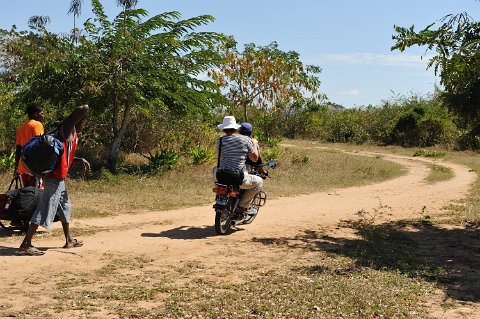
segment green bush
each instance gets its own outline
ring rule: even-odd
[[[143,155],[149,162],[147,166],[147,171],[150,173],[156,173],[162,170],[168,170],[173,168],[178,162],[178,153],[173,150],[166,149],[168,150],[161,150],[159,153],[158,151],[154,153],[149,152],[148,155]]]
[[[301,164],[307,164],[310,160],[308,156],[306,155],[302,156],[295,154],[294,154],[292,158],[292,164],[296,164],[294,165]]]
[[[277,160],[280,156],[280,149],[276,147],[269,149],[267,149],[261,152],[262,159],[265,163],[266,162]]]
[[[354,108],[352,109],[347,109],[339,111],[337,110],[331,110],[326,113],[327,118],[326,125],[328,129],[326,139],[328,142],[347,143],[354,143],[359,144],[363,143],[369,139],[364,117],[365,113],[362,109]]]
[[[405,100],[401,106],[404,110],[396,122],[390,134],[390,144],[395,144],[407,147],[425,147],[437,145],[454,145],[459,134],[454,122],[455,118],[449,113],[447,109],[438,98],[424,99],[415,96]]]
[[[0,159],[0,169],[3,170],[9,170],[14,168],[15,164],[15,152],[11,152],[13,153],[3,155]]]
[[[212,158],[213,158],[214,153],[212,149],[208,147],[202,146],[194,146],[190,151],[190,153],[192,157],[192,161],[194,165],[199,165],[204,163],[208,161]]]
[[[277,147],[281,140],[281,138],[279,137],[273,137],[260,135],[259,138],[259,142],[270,148],[272,148]]]
[[[413,156],[416,157],[416,156],[429,157],[444,157],[446,154],[446,152],[438,150],[428,150],[422,149],[416,151]]]
[[[98,178],[105,181],[109,183],[113,183],[117,182],[117,176],[111,173],[107,168],[103,167],[102,167],[98,173]]]

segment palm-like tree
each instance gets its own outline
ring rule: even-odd
[[[118,5],[123,7],[124,9],[124,10],[133,8],[137,5],[138,1],[139,0],[117,0],[117,3]]]
[[[73,38],[75,42],[78,42],[77,30],[76,25],[76,18],[78,18],[80,16],[82,7],[83,0],[71,0],[70,6],[68,11],[67,14],[73,14]]]
[[[28,21],[28,26],[37,30],[42,29],[50,22],[50,17],[48,16],[43,16],[33,15],[35,16],[31,16]]]

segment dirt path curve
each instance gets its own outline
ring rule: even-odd
[[[127,255],[147,255],[166,264],[187,260],[197,260],[207,264],[217,262],[211,257],[235,245],[241,245],[244,252],[255,245],[251,240],[256,237],[264,237],[275,238],[285,236],[293,236],[307,229],[336,225],[341,220],[355,217],[357,212],[363,209],[369,211],[376,209],[383,205],[388,205],[389,219],[396,219],[417,216],[424,210],[426,214],[432,214],[439,211],[442,206],[452,201],[463,197],[476,179],[476,174],[464,166],[437,160],[438,164],[451,168],[455,175],[453,179],[428,185],[424,180],[429,172],[429,164],[434,163],[431,159],[406,157],[397,155],[381,154],[383,158],[403,165],[409,171],[404,176],[373,185],[336,189],[326,192],[271,200],[262,209],[255,222],[227,236],[215,236],[213,227],[214,215],[211,205],[160,212],[152,211],[131,215],[126,215],[108,218],[73,221],[73,226],[87,226],[106,227],[110,230],[83,237],[85,243],[84,247],[66,250],[61,248],[62,242],[57,238],[35,238],[34,244],[43,249],[48,249],[44,257],[17,257],[14,248],[20,244],[21,238],[6,238],[0,246],[0,282],[6,285],[24,282],[31,274],[51,272],[53,277],[66,269],[73,271],[78,270],[98,269],[104,262],[106,254]],[[233,254],[227,255],[225,262],[242,263],[242,259]],[[361,156],[380,156],[374,153],[360,152],[355,154]],[[265,263],[274,262],[277,257],[272,256],[261,261]],[[267,190],[269,184],[275,181],[269,180],[266,184]]]
[[[244,231],[235,232],[227,238],[246,240],[258,236],[270,237],[294,235],[298,232],[315,225],[333,225],[344,219],[354,218],[356,213],[362,209],[369,211],[384,205],[388,206],[391,219],[419,216],[423,209],[426,213],[434,213],[450,201],[461,198],[469,189],[477,175],[464,166],[440,161],[434,161],[452,169],[455,175],[453,179],[433,184],[427,184],[424,180],[429,172],[428,164],[435,162],[429,159],[382,154],[383,158],[403,165],[409,171],[405,175],[395,179],[372,185],[331,190],[326,192],[272,200],[264,207],[254,223],[244,227]],[[167,251],[160,257],[176,259],[179,253],[197,252],[213,245],[222,245],[225,237],[216,237],[211,226],[214,220],[212,207],[206,206],[160,212],[153,211],[132,215],[125,215],[109,218],[73,221],[72,225],[107,227],[114,226],[117,230],[102,232],[87,238],[84,247],[73,250],[56,249],[60,244],[57,239],[36,238],[35,244],[49,249],[45,257],[34,257],[0,256],[0,262],[4,267],[4,271],[0,272],[0,280],[14,279],[11,275],[23,277],[38,267],[58,266],[63,263],[65,267],[83,266],[81,260],[95,258],[108,251],[131,252],[141,252],[157,254],[161,251]],[[360,152],[354,154],[366,156],[379,156],[377,153]],[[20,238],[9,239],[13,247],[18,246]],[[131,224],[140,224],[134,228]],[[35,259],[34,263],[26,262]]]

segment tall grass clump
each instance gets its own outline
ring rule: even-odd
[[[178,155],[176,151],[169,149],[165,150],[157,151],[153,153],[149,152],[148,155],[142,155],[148,160],[147,171],[153,173],[158,172],[162,170],[169,170],[176,166],[178,162]]]
[[[192,163],[195,165],[199,165],[207,162],[214,157],[214,153],[212,149],[206,146],[195,146],[191,148],[190,152],[192,159]]]
[[[9,154],[4,154],[4,155],[0,157],[0,170],[4,170],[5,171],[13,169],[15,165],[15,153],[13,152]]]

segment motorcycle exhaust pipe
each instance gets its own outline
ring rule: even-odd
[[[230,225],[233,226],[235,226],[241,224],[244,220],[244,218],[243,218],[239,220],[235,219],[233,219],[230,221]]]

